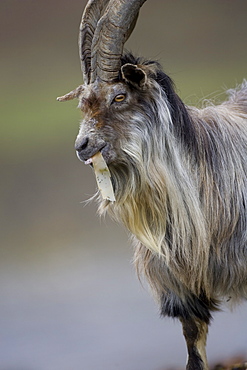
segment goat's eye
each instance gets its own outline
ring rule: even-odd
[[[119,94],[115,96],[113,100],[113,102],[121,102],[125,100],[126,96],[125,94]]]

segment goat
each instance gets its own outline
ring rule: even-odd
[[[188,352],[187,370],[208,370],[205,348],[208,328],[213,311],[217,311],[224,300],[230,300],[234,304],[247,299],[247,82],[228,92],[228,99],[219,105],[210,105],[202,109],[186,106],[176,94],[172,80],[163,71],[159,63],[122,53],[124,44],[134,28],[139,10],[146,0],[90,0],[84,11],[81,24],[79,45],[84,84],[57,100],[63,101],[78,98],[80,108],[84,115],[76,141],[75,146],[79,159],[88,163],[90,158],[100,150],[110,170],[116,201],[99,199],[99,210],[101,214],[108,212],[113,218],[122,223],[133,235],[135,246],[135,262],[138,274],[145,275],[160,306],[161,315],[177,318],[181,321]]]

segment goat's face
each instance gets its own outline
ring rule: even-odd
[[[133,118],[141,108],[146,89],[147,79],[146,66],[143,68],[130,64],[125,64],[121,69],[121,82],[109,83],[96,80],[93,84],[85,85],[79,97],[79,107],[82,111],[84,118],[81,123],[79,133],[75,142],[75,146],[79,159],[83,161],[87,161],[95,154],[100,151],[108,164],[124,161],[124,154],[123,149],[126,144],[131,138],[134,129],[133,124]]]

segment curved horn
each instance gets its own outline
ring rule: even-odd
[[[79,38],[79,52],[81,63],[81,67],[84,81],[86,84],[90,83],[91,67],[91,48],[95,30],[97,26],[98,21],[100,18],[104,9],[109,1],[110,0],[89,0],[84,10],[81,21],[80,25]]]
[[[99,21],[94,34],[91,51],[91,82],[94,82],[97,76],[104,81],[108,82],[117,79],[121,65],[121,58],[123,51],[124,43],[126,42],[134,28],[140,8],[146,0],[110,0],[104,14]]]

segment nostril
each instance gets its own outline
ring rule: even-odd
[[[87,148],[89,140],[88,137],[85,137],[83,140],[77,143],[76,143],[75,147],[76,151],[80,152],[81,151],[85,150]]]

